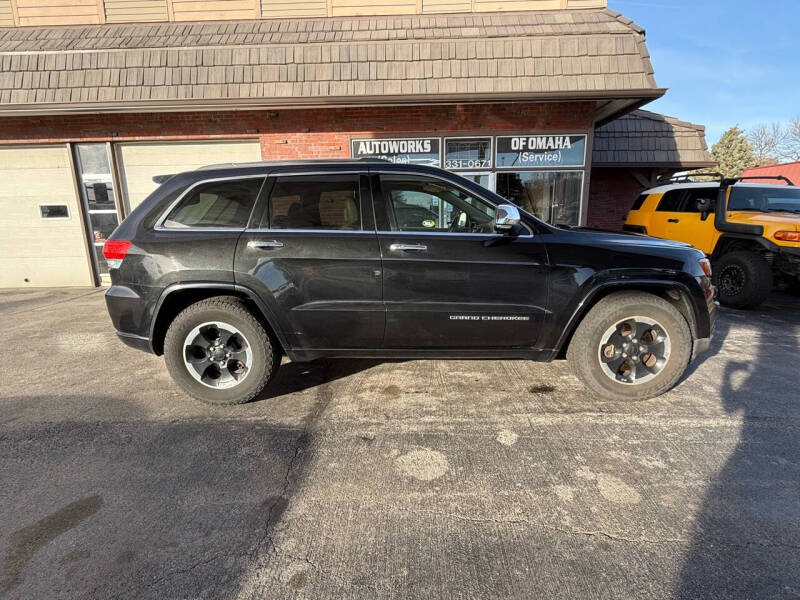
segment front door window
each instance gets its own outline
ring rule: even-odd
[[[415,177],[393,176],[384,176],[382,180],[383,190],[388,202],[389,217],[393,230],[411,232],[493,233],[494,207],[460,189],[438,180]]]

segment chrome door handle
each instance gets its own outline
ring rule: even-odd
[[[394,243],[390,245],[390,251],[427,251],[427,246],[420,244],[410,244]]]
[[[275,249],[284,247],[284,243],[278,241],[272,240],[268,240],[263,241],[257,240],[248,241],[247,246],[249,248],[263,250],[271,249]]]
[[[679,219],[675,218],[671,218],[667,220],[669,224],[670,223],[679,223],[680,221]]]

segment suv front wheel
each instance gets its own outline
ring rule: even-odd
[[[253,399],[269,382],[277,371],[280,355],[266,330],[237,297],[214,297],[191,305],[182,311],[172,322],[166,334],[164,345],[165,361],[171,376],[188,394],[206,403],[220,405],[245,403]]]
[[[759,254],[746,250],[737,250],[723,255],[714,262],[713,269],[713,274],[714,283],[718,290],[720,303],[725,306],[733,308],[744,309],[754,308],[762,303],[766,299],[773,287],[773,278],[770,264]]]
[[[643,400],[659,396],[670,389],[679,381],[691,359],[693,340],[688,323],[678,309],[661,297],[641,292],[618,292],[601,299],[586,315],[576,329],[567,352],[567,358],[574,372],[591,391],[604,398],[612,400]]]

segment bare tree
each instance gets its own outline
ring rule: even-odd
[[[800,116],[793,119],[789,124],[788,129],[786,145],[785,159],[791,161],[796,161],[800,160]]]
[[[753,151],[758,165],[766,165],[775,164],[786,158],[785,157],[790,138],[790,127],[785,126],[779,122],[774,122],[770,124],[761,124],[751,129],[747,133],[747,137],[753,148]],[[800,118],[797,123],[800,126]],[[798,132],[800,132],[800,127],[798,127]]]

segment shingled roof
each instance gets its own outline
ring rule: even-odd
[[[644,110],[637,110],[596,129],[593,150],[593,166],[635,166],[639,165],[690,168],[712,167],[716,162],[708,151],[705,135],[705,127]]]
[[[394,103],[583,98],[654,98],[664,93],[656,85],[642,29],[613,11],[605,9],[502,13],[336,18],[200,23],[137,24],[0,29],[0,114],[117,110],[157,110],[169,108],[303,106],[333,104]]]

